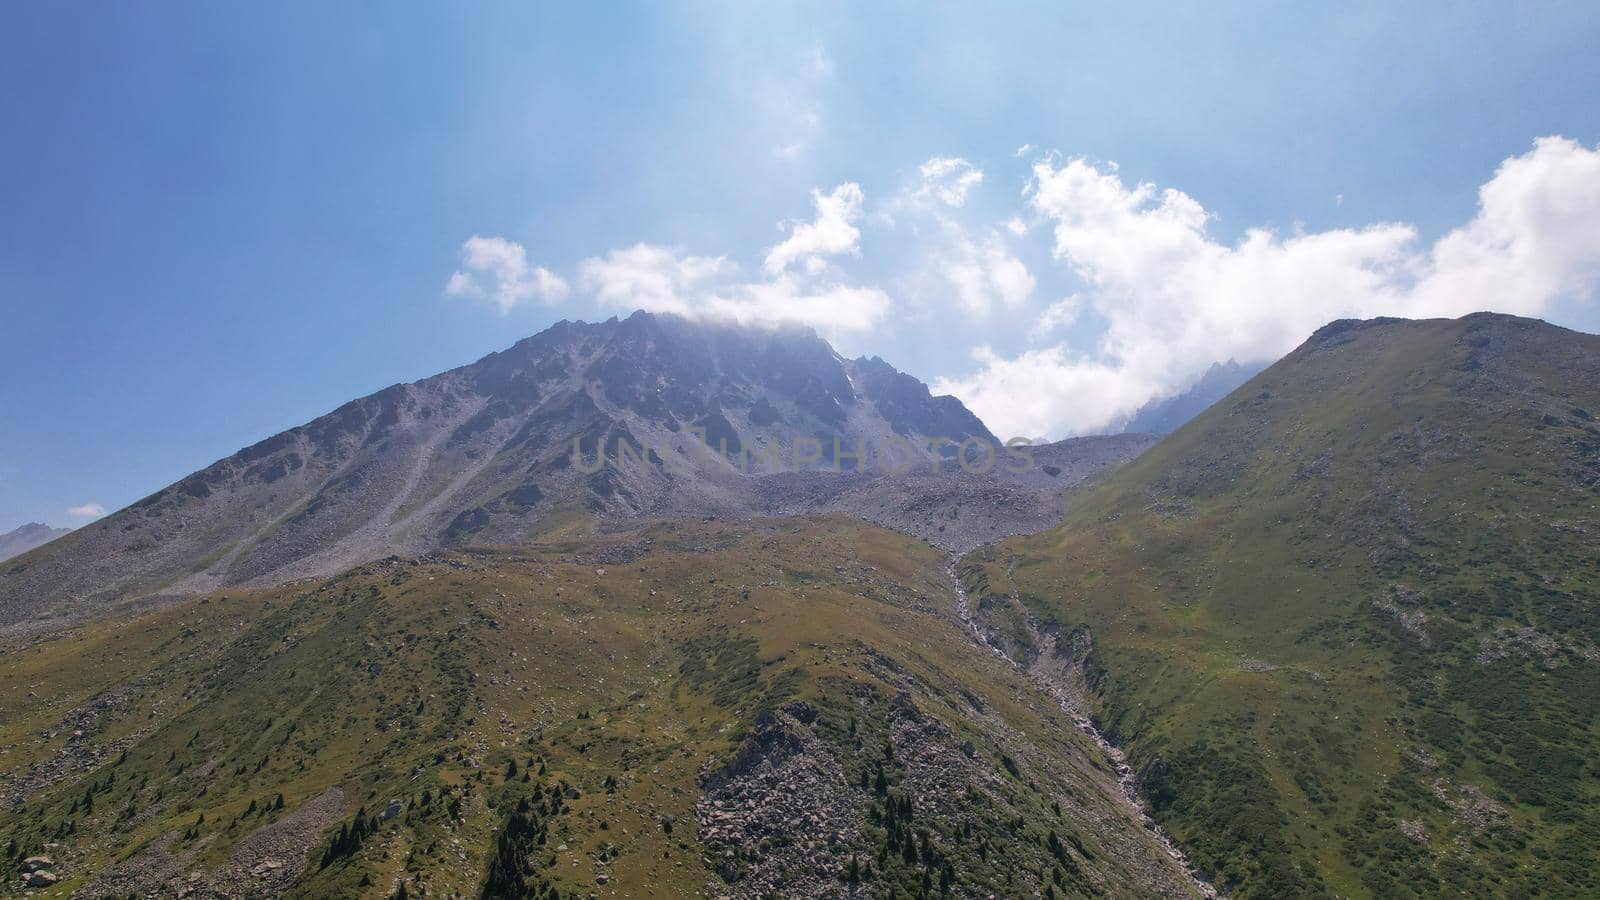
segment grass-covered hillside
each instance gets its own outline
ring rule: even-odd
[[[923,543],[839,517],[750,523],[666,523],[508,550],[471,550],[372,564],[332,580],[252,593],[225,592],[129,618],[15,640],[0,648],[0,892],[21,894],[31,863],[41,896],[540,897],[819,896],[1188,896],[1193,888],[1118,793],[1115,774],[1055,701],[974,639],[960,620],[946,559]]]
[[[975,552],[962,569],[991,628],[1014,639],[1019,656],[1040,651],[1037,633],[1062,637],[1044,650],[1081,671],[1105,730],[1127,749],[1157,816],[1218,883],[1242,896],[1600,896],[1600,409],[1600,339],[1509,316],[1476,315],[1454,320],[1338,322],[1097,487],[1075,498],[1066,522],[1053,531]]]

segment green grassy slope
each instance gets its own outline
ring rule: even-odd
[[[1241,896],[1591,896],[1600,894],[1600,486],[1600,339],[1527,320],[1481,314],[1452,321],[1337,323],[1075,502],[1066,523],[1050,532],[977,551],[962,569],[1000,631],[1021,612],[1050,628],[1088,627],[1095,648],[1084,664],[1104,729],[1128,750],[1158,817],[1200,863]]]
[[[48,853],[63,896],[168,895],[180,884],[214,896],[692,896],[701,893],[866,896],[1187,896],[1189,886],[1117,796],[1114,775],[1057,706],[992,652],[976,645],[958,619],[945,559],[923,543],[842,518],[758,523],[658,523],[634,532],[380,562],[324,583],[208,597],[127,620],[93,623],[0,646],[0,895],[17,886],[22,856]]]

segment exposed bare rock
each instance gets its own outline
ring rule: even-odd
[[[1419,610],[1408,610],[1387,599],[1373,600],[1373,607],[1390,618],[1420,646],[1424,648],[1431,648],[1433,641],[1427,630],[1428,616]]]
[[[1482,666],[1510,658],[1530,658],[1545,669],[1553,669],[1565,664],[1570,657],[1600,662],[1600,647],[1580,643],[1543,632],[1531,625],[1515,629],[1503,628],[1483,638],[1475,655],[1475,661]]]
[[[706,793],[695,809],[710,862],[725,882],[711,886],[715,895],[733,898],[766,897],[779,890],[793,896],[824,897],[847,895],[839,876],[840,859],[859,844],[864,817],[834,753],[806,726],[814,714],[806,704],[797,702],[762,716],[730,761],[702,777]]]
[[[69,711],[49,733],[50,738],[64,732],[70,737],[56,754],[32,766],[5,790],[6,806],[15,807],[28,797],[64,779],[79,776],[100,766],[143,737],[143,730],[115,741],[102,741],[95,739],[103,717],[126,704],[130,696],[144,686],[142,679],[128,682],[101,694]]]
[[[1507,812],[1504,806],[1486,795],[1482,789],[1473,784],[1453,784],[1444,779],[1436,779],[1432,785],[1432,791],[1437,798],[1452,809],[1457,819],[1479,832],[1504,825],[1507,820]]]
[[[300,805],[289,814],[250,833],[236,844],[227,862],[213,871],[195,868],[193,864],[203,843],[173,854],[172,847],[179,835],[169,832],[127,860],[105,869],[80,893],[87,897],[166,894],[181,885],[184,896],[198,898],[234,898],[280,896],[307,868],[309,850],[319,842],[322,832],[344,814],[344,794],[335,786]]]
[[[340,788],[332,787],[297,807],[292,813],[249,834],[236,845],[227,864],[209,875],[207,881],[211,889],[224,896],[276,894],[293,883],[308,864],[308,854],[323,832],[343,815],[345,798]]]
[[[184,869],[196,854],[198,848],[192,847],[176,854],[171,849],[179,836],[177,831],[166,833],[129,858],[105,868],[79,893],[86,897],[144,895],[163,887],[180,883]]]

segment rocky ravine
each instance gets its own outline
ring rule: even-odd
[[[1025,626],[1039,651],[1026,663],[1014,659],[990,634],[972,610],[967,593],[957,571],[957,559],[953,557],[948,570],[956,593],[959,614],[976,641],[987,647],[1021,671],[1026,672],[1038,689],[1055,701],[1102,753],[1116,775],[1116,789],[1131,811],[1152,834],[1176,865],[1186,874],[1195,890],[1203,897],[1216,898],[1221,894],[1188,859],[1176,842],[1152,818],[1141,796],[1136,774],[1123,752],[1109,741],[1095,725],[1089,711],[1093,707],[1082,669],[1092,651],[1092,636],[1085,630],[1072,632],[1068,647],[1059,647],[1057,635],[1042,632],[1031,619],[1024,619]]]

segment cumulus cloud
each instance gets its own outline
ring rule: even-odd
[[[1011,358],[1002,356],[985,344],[971,352],[981,371],[969,378],[939,378],[930,386],[934,394],[955,394],[1003,439],[1018,437],[1037,439],[1055,437],[1063,420],[1107,423],[1138,407],[1152,392],[1153,386],[1111,366],[1072,358],[1065,348],[1057,346],[1027,351]]]
[[[67,513],[72,516],[84,518],[97,518],[105,515],[106,511],[105,507],[98,503],[89,502],[85,504],[68,508]]]
[[[1462,306],[1459,298],[1471,298],[1471,306],[1529,315],[1541,313],[1558,300],[1586,301],[1593,298],[1600,278],[1600,147],[1591,149],[1563,137],[1540,138],[1530,153],[1504,161],[1494,177],[1479,190],[1479,212],[1468,224],[1443,236],[1424,261],[1425,273],[1413,296],[1418,314],[1449,315]]]
[[[713,279],[731,272],[734,267],[724,257],[680,256],[670,248],[641,243],[628,248],[613,250],[604,256],[584,260],[579,267],[579,286],[604,305],[624,309],[640,308],[652,311],[691,315],[695,313],[704,293],[703,288]]]
[[[474,236],[462,244],[463,270],[453,272],[445,287],[445,294],[451,296],[489,296],[504,314],[519,303],[535,297],[550,304],[566,297],[569,291],[566,281],[546,268],[529,264],[524,246],[500,237]],[[487,288],[479,283],[480,276],[488,282]]]
[[[857,331],[872,327],[886,314],[892,304],[888,295],[879,289],[846,285],[832,279],[782,272],[765,281],[740,281],[734,278],[737,268],[723,257],[684,256],[667,247],[642,244],[586,260],[580,266],[579,286],[603,304],[621,310],[642,309],[699,318],[710,318],[757,324],[800,323],[835,331]]]
[[[763,268],[770,275],[776,275],[798,260],[817,262],[825,255],[852,254],[859,252],[860,231],[856,224],[860,218],[864,195],[859,185],[848,181],[826,194],[818,190],[811,191],[816,214],[811,222],[790,223],[789,237],[772,248],[767,254]]]
[[[889,204],[893,212],[904,216],[923,248],[921,275],[932,275],[932,281],[924,280],[924,290],[931,283],[940,291],[948,291],[958,307],[968,313],[983,317],[999,306],[1014,310],[1029,301],[1037,282],[1027,266],[1009,249],[1000,227],[971,227],[961,218],[970,192],[981,184],[985,174],[962,157],[935,156],[918,166],[919,181]],[[1027,227],[1015,218],[1002,226],[1015,238],[1025,233]],[[885,224],[895,225],[894,215],[886,215]]]
[[[933,157],[918,167],[922,177],[921,194],[930,197],[947,206],[959,208],[965,204],[968,193],[983,181],[984,173],[963,158],[953,157]]]
[[[943,267],[944,276],[954,289],[959,303],[966,311],[978,314],[987,314],[998,304],[1011,309],[1020,308],[1031,296],[1037,282],[1024,263],[1011,253],[997,235],[992,235],[982,243],[974,242],[963,234],[957,234],[947,253],[947,260]]]
[[[1537,316],[1561,304],[1593,300],[1600,270],[1600,151],[1560,137],[1539,139],[1528,153],[1505,160],[1481,190],[1475,217],[1427,246],[1412,225],[1396,223],[1286,235],[1257,227],[1230,245],[1208,235],[1209,214],[1198,201],[1179,190],[1124,182],[1114,165],[1098,166],[1082,159],[1045,159],[1034,166],[1027,202],[1053,227],[1053,257],[1072,268],[1087,286],[1082,303],[1106,321],[1106,331],[1092,354],[1074,354],[1059,345],[1007,358],[981,347],[974,356],[979,368],[967,377],[941,379],[935,389],[958,395],[1001,434],[1054,435],[1094,432],[1116,424],[1151,398],[1178,390],[1214,360],[1233,358],[1245,363],[1275,360],[1331,319],[1380,315],[1455,316],[1483,309]]]
[[[881,289],[832,283],[810,285],[786,274],[772,281],[735,284],[706,298],[703,309],[705,315],[748,323],[769,323],[792,322],[810,325],[826,331],[861,331],[873,327],[885,316],[891,305],[891,298]]]

